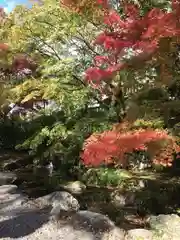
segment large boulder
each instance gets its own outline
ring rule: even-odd
[[[42,197],[36,198],[38,199],[32,200],[27,202],[28,206],[30,204],[36,205],[39,209],[47,208],[45,207],[50,207],[52,208],[51,213],[51,215],[57,215],[61,212],[74,212],[78,211],[80,207],[78,202],[70,193],[63,191],[57,191],[52,193],[51,193]]]
[[[155,216],[151,216],[149,219],[149,223],[154,232],[154,239],[168,240],[172,239],[173,240],[179,240],[180,238],[180,218],[178,215],[172,214],[168,215],[160,214],[162,215]]]
[[[98,240],[124,240],[124,238],[125,234],[123,230],[115,226],[115,224],[106,216],[102,214],[94,212],[88,211],[79,211],[74,214],[64,221],[65,220],[61,218],[61,214],[59,217],[59,226],[63,226],[67,228],[71,227],[73,230],[70,231],[69,235],[67,235],[67,239],[71,240],[75,239]],[[74,239],[73,237],[71,238],[74,234]]]
[[[44,211],[43,209],[36,206],[29,208],[21,204],[17,206],[17,211],[10,211],[9,213],[5,212],[5,215],[0,214],[0,238],[3,239],[38,240],[81,240],[79,239],[88,240],[124,240],[124,231],[116,227],[112,221],[107,217],[101,214],[93,212],[87,211],[81,211],[75,212],[68,217],[69,218],[64,218],[60,211],[57,215],[53,217],[49,215],[49,211]],[[57,193],[45,196],[43,200],[41,197],[41,207],[52,203],[57,200],[59,204],[65,195],[66,198],[68,195],[63,193],[63,197],[62,197],[62,193]],[[64,202],[63,206],[68,207]],[[71,210],[71,207],[68,209]],[[40,197],[38,200],[40,201]]]
[[[28,235],[22,234],[23,237],[17,239],[26,240],[32,240],[30,239],[37,240],[124,240],[124,232],[120,229],[116,227],[110,222],[108,223],[109,219],[104,216],[104,217],[100,214],[89,212],[80,212],[74,224],[73,220],[75,220],[75,214],[73,219],[62,222],[60,221],[50,221],[40,226],[42,227],[37,228],[29,235],[30,230],[28,230]],[[25,222],[22,222],[21,229],[25,224]],[[28,226],[31,228],[34,223]],[[83,223],[87,221],[87,223]]]
[[[131,229],[133,230],[129,230],[127,233],[125,240],[153,240],[153,233],[151,231],[144,229]]]

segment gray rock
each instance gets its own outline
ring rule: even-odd
[[[69,212],[73,212],[78,211],[80,207],[78,201],[69,193],[64,191],[60,192],[57,191],[42,197],[36,199],[31,201],[27,202],[27,204],[33,204],[37,206],[41,209],[42,208],[44,208],[50,206],[52,207],[51,213],[52,215],[56,215],[59,214],[60,211]]]
[[[125,240],[125,234],[124,230],[117,228],[119,227],[116,227],[112,228],[108,233],[108,231],[103,233],[103,234],[102,238],[99,239],[104,240]]]
[[[112,203],[117,207],[124,207],[126,204],[126,196],[124,194],[116,192],[115,192],[111,194]]]
[[[140,170],[144,170],[150,168],[151,166],[151,164],[147,163],[140,162],[138,169]]]
[[[69,182],[69,183],[65,185],[61,185],[59,186],[70,192],[73,194],[81,194],[86,188],[86,187],[83,183],[79,181],[74,181],[76,182]]]
[[[131,193],[127,192],[124,193],[120,191],[116,191],[111,194],[111,198],[113,203],[116,207],[122,207],[132,205],[136,204],[135,203],[135,195],[132,191]]]
[[[125,239],[126,240],[153,240],[153,233],[151,231],[144,229],[133,229],[128,231],[126,236]]]
[[[75,211],[79,210],[79,206],[78,202],[70,193],[64,192],[55,192],[35,200],[28,201],[24,204],[24,197],[20,194],[13,194],[9,193],[10,189],[15,191],[16,187],[14,186],[3,186],[0,195],[0,238],[3,239],[37,240],[81,240],[79,239],[88,240],[124,240],[124,231],[116,227],[114,223],[107,217],[98,213],[87,211],[81,211],[75,212]],[[50,217],[49,210],[44,209],[47,206],[59,207],[60,211],[56,217]],[[62,210],[66,212],[74,212],[69,218],[61,218],[61,214]],[[29,203],[32,208],[27,208]],[[34,203],[34,205],[30,204]]]
[[[3,205],[8,205],[8,203],[11,204],[12,207],[12,204],[16,204],[16,205],[18,204],[19,205],[23,203],[24,199],[24,197],[20,194],[3,194],[5,195],[0,195],[0,199],[1,209]]]
[[[149,218],[149,222],[150,226],[154,231],[155,239],[170,240],[170,239],[175,240],[179,240],[180,238],[180,218],[179,216],[174,214],[166,215],[161,214],[161,215],[156,216],[152,216]]]
[[[140,188],[141,189],[145,187],[145,181],[143,180],[139,180],[138,184]]]
[[[84,225],[86,227],[91,226],[94,231],[97,227],[97,229],[101,228],[104,229],[114,227],[114,223],[106,216],[102,214],[94,212],[88,211],[80,211],[76,213],[77,214],[73,216],[73,220],[74,224],[80,224],[82,226]]]
[[[12,211],[10,216],[3,219],[3,215],[0,215],[0,223],[1,221],[0,233],[1,239],[8,239],[31,240],[94,240],[124,240],[124,231],[116,227],[112,221],[107,217],[101,214],[87,211],[80,211],[72,215],[70,218],[61,220],[60,216],[55,222],[52,218],[49,218],[48,212],[36,211],[36,209],[28,210],[24,211],[19,208],[12,217]]]
[[[75,228],[74,226],[67,223],[68,224],[57,223],[51,221],[47,223],[43,224],[43,226],[39,228],[32,234],[25,237],[21,238],[21,240],[42,240],[40,239],[47,240],[124,240],[124,234],[122,230],[115,227],[111,229],[107,229],[102,232],[100,232],[100,231],[96,233],[87,229],[83,228],[79,225]]]
[[[88,239],[95,240],[93,239],[102,240],[124,240],[124,231],[116,227],[115,225],[109,218],[102,214],[89,211],[79,211],[71,217],[68,223],[69,225],[73,226],[74,229],[81,229],[81,231],[83,231],[87,233],[91,233],[91,237]]]
[[[0,186],[0,195],[4,194],[11,193],[11,194],[16,192],[17,190],[17,186],[15,185],[4,185]]]
[[[8,173],[0,172],[0,185],[10,184],[11,183],[15,180],[16,180],[16,174],[7,172]]]
[[[3,185],[5,186],[0,186],[0,214],[4,214],[4,213],[8,214],[15,210],[16,209],[22,206],[22,205],[26,200],[26,196],[22,195],[23,194],[18,193],[17,188],[17,186],[13,185]]]

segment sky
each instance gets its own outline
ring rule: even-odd
[[[6,12],[9,12],[13,10],[16,5],[24,4],[28,4],[28,0],[0,0],[0,7],[3,7]]]

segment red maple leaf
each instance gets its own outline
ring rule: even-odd
[[[81,156],[82,159],[85,165],[91,165],[96,166],[111,159],[116,158],[123,161],[124,155],[126,153],[132,152],[133,150],[140,149],[145,149],[145,145],[150,142],[155,141],[157,141],[165,139],[171,139],[171,138],[167,133],[166,131],[152,130],[138,130],[134,131],[130,131],[125,133],[120,133],[116,131],[109,131],[99,134],[94,134],[88,138],[85,142],[84,146],[84,150]]]
[[[133,48],[136,50],[140,50],[143,52],[138,55],[141,62],[147,60],[157,51],[159,47],[159,43],[162,38],[170,38],[179,37],[180,33],[180,20],[179,16],[180,10],[180,4],[178,0],[172,0],[172,7],[173,11],[169,12],[156,8],[154,8],[148,12],[145,16],[140,16],[139,9],[135,4],[130,4],[126,2],[123,3],[124,11],[126,18],[122,19],[120,15],[116,11],[109,8],[105,12],[104,23],[110,28],[109,33],[107,29],[102,33],[98,35],[94,43],[102,46],[107,53],[106,61],[113,66],[112,67],[116,73],[118,68],[114,66],[120,61],[123,56],[125,48]],[[101,82],[104,75],[106,81],[107,75],[115,76],[108,70],[111,66],[107,65],[107,72],[101,73]],[[100,82],[99,79],[100,74],[96,74],[97,78],[97,82]],[[93,82],[95,79],[95,74],[91,74]],[[89,74],[88,80],[90,83],[91,79]],[[124,66],[128,67],[128,64],[124,65]],[[136,58],[136,62],[139,60]],[[95,70],[98,72],[98,69]],[[121,70],[122,68],[118,69]]]

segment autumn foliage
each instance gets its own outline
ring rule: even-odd
[[[168,66],[167,62],[168,54],[173,48],[173,44],[179,42],[180,32],[180,1],[176,0],[172,0],[171,8],[171,12],[155,8],[151,10],[143,16],[140,15],[140,10],[137,5],[123,2],[124,19],[114,10],[109,7],[105,10],[104,18],[105,30],[97,36],[93,44],[101,46],[106,54],[94,57],[94,67],[87,69],[85,80],[95,88],[101,89],[101,83],[111,81],[116,74],[122,70],[130,68],[132,69],[137,67],[137,63],[142,67],[145,63],[151,64],[152,59],[159,63],[162,75],[168,72]],[[153,162],[167,166],[171,166],[173,159],[173,154],[180,151],[179,147],[176,143],[176,139],[169,135],[166,131],[160,130],[154,130],[150,129],[146,130],[141,129],[132,131],[127,128],[123,130],[115,128],[111,131],[107,131],[102,133],[94,134],[85,141],[83,151],[81,157],[85,165],[99,166],[102,162],[107,164],[114,161],[126,166],[126,154],[138,150],[147,150],[149,153]],[[128,49],[133,49],[134,55],[129,59],[125,58]],[[170,72],[167,77],[171,78]],[[164,42],[166,48],[164,52]],[[104,1],[97,1],[99,2],[104,3]]]
[[[178,153],[180,149],[176,142],[174,138],[168,135],[168,133],[164,130],[154,130],[150,129],[146,130],[140,129],[133,131],[121,132],[114,130],[101,133],[93,134],[85,141],[84,146],[84,151],[81,156],[85,165],[90,165],[97,166],[103,163],[107,164],[114,161],[125,166],[126,164],[126,158],[125,154],[132,152],[135,150],[147,150],[152,158],[152,162],[168,166],[172,165],[173,157],[173,153]]]
[[[14,74],[22,71],[25,69],[29,69],[31,72],[35,72],[35,71],[37,68],[37,63],[31,58],[25,54],[16,54],[12,56],[12,60],[6,63],[6,65],[4,62],[3,66],[0,66],[1,70],[2,71],[6,72],[8,69],[8,73]],[[4,43],[0,43],[0,56],[2,59],[5,58],[7,59],[8,54],[11,54],[11,50],[9,46],[8,45]]]
[[[102,47],[107,54],[104,56],[97,56],[94,60],[94,67],[87,69],[86,74],[86,80],[94,86],[98,87],[102,81],[105,81],[111,79],[118,72],[125,68],[136,66],[136,62],[141,65],[147,61],[151,60],[152,56],[161,62],[161,66],[165,66],[165,59],[161,55],[161,47],[165,38],[170,43],[179,41],[180,31],[180,2],[177,0],[172,0],[172,11],[170,12],[156,8],[153,9],[143,16],[140,15],[140,9],[134,4],[124,2],[124,12],[125,18],[122,18],[115,10],[110,8],[106,9],[104,16],[104,22],[106,29],[98,35],[94,42],[94,44]],[[129,48],[135,51],[131,59],[125,59],[126,53]]]
[[[0,43],[0,51],[7,51],[9,49],[8,45],[4,43]]]
[[[94,15],[96,19],[103,17],[105,9],[108,7],[107,1],[91,0],[60,0],[60,4],[66,8],[74,12],[76,12],[79,14],[85,14],[91,16],[89,15]],[[103,5],[103,9],[102,7]]]

